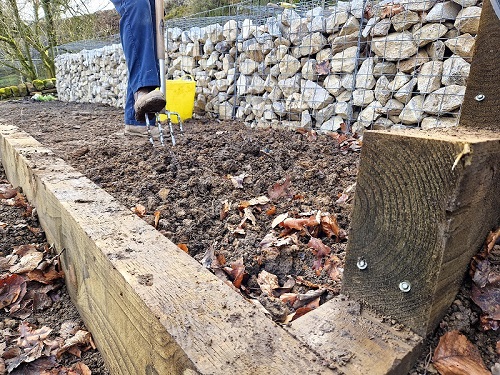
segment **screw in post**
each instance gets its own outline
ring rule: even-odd
[[[484,100],[485,99],[485,95],[481,93],[480,93],[475,96],[475,100],[479,102]]]
[[[410,291],[411,290],[411,286],[410,282],[406,281],[403,281],[399,283],[399,288],[402,292],[406,293]]]
[[[360,257],[359,259],[358,257],[357,265],[358,269],[362,270],[366,269],[368,264],[367,265],[367,261],[364,258]]]

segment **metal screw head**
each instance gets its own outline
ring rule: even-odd
[[[367,261],[363,258],[359,258],[357,262],[357,265],[358,269],[362,270],[366,269],[368,264],[367,265]]]
[[[406,281],[403,281],[399,283],[399,288],[402,292],[406,293],[410,291],[411,290],[411,286],[410,282]]]
[[[475,100],[479,102],[484,100],[485,99],[485,95],[480,93],[481,94],[477,94],[475,97]]]

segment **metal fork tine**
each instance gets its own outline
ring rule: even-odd
[[[176,145],[176,141],[175,139],[173,127],[171,119],[171,112],[167,112],[167,116],[169,128],[171,136],[172,144],[174,146]]]
[[[145,115],[147,130],[147,132],[149,137],[149,141],[154,147],[154,142],[151,131],[151,126],[150,122],[149,115],[147,112]]]
[[[159,133],[159,139],[162,146],[166,147],[164,140],[163,129],[161,125],[160,118],[160,117],[159,113],[156,113],[156,123],[158,127]]]

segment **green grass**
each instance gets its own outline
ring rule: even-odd
[[[21,83],[19,74],[9,74],[7,75],[0,75],[0,87],[5,87],[15,85],[19,85],[17,84]]]

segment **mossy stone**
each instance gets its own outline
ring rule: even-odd
[[[39,91],[44,90],[45,88],[44,82],[41,80],[36,79],[38,80],[33,80],[33,82],[32,82],[36,90]]]
[[[31,93],[37,90],[35,88],[34,85],[30,82],[26,82],[25,85],[28,91],[28,93]]]
[[[9,98],[12,97],[12,91],[10,87],[5,87],[4,90],[5,94],[5,98]]]
[[[28,95],[28,90],[25,84],[23,83],[22,83],[17,86],[19,90],[19,95],[22,97],[24,97]]]
[[[52,79],[46,79],[44,80],[43,81],[43,82],[45,89],[51,89],[55,88],[54,81],[53,83]]]
[[[5,88],[0,88],[0,99],[5,99],[6,97],[6,93]]]
[[[19,97],[20,95],[19,88],[16,86],[10,86],[10,88],[14,97]]]

